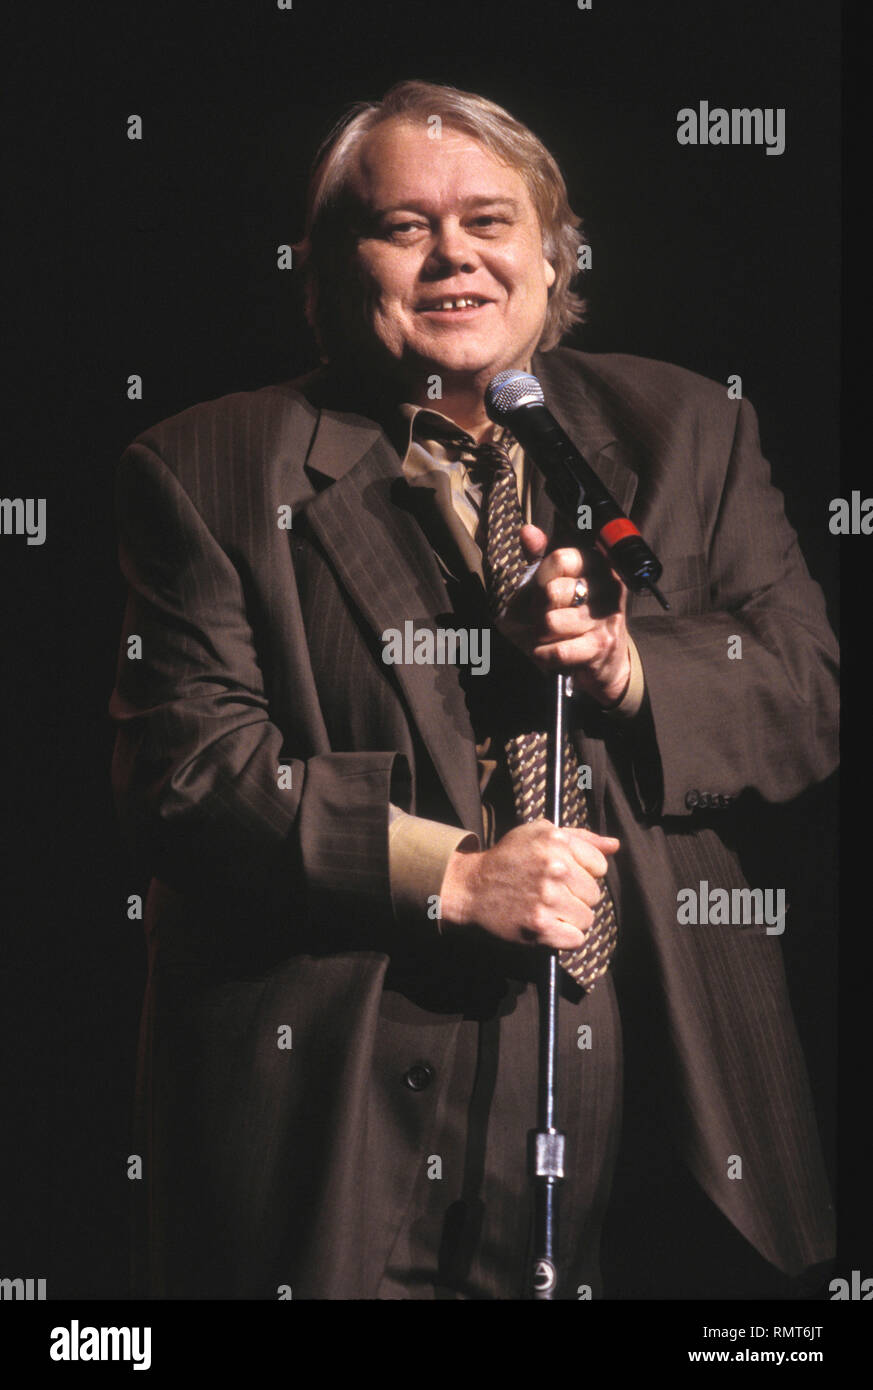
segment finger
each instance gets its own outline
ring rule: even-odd
[[[534,644],[550,645],[557,641],[582,639],[590,633],[600,630],[596,625],[600,620],[593,619],[586,605],[580,605],[576,607],[562,607],[548,608],[536,617],[537,628],[533,635]]]
[[[575,949],[582,945],[594,921],[594,910],[600,895],[598,891],[590,905],[570,892],[562,891],[547,910],[542,905],[536,916],[536,925],[521,927],[518,935],[531,944],[538,944],[560,949]]]
[[[596,878],[602,878],[608,871],[608,861],[606,856],[616,853],[620,842],[608,837],[599,837],[580,830],[572,829],[568,848],[572,857],[578,866]]]
[[[620,841],[617,837],[601,834],[586,827],[556,826],[547,818],[543,816],[517,827],[508,833],[507,840],[511,834],[517,838],[523,836],[538,839],[545,834],[549,840],[558,845],[570,847],[574,840],[585,840],[596,845],[608,853],[614,853],[620,846]]]
[[[560,916],[572,922],[574,926],[584,928],[589,925],[588,914],[599,904],[603,891],[600,875],[576,865],[565,883],[566,897],[562,894]],[[598,853],[592,849],[592,854]]]
[[[537,572],[536,581],[543,588],[552,580],[564,577],[571,577],[574,581],[583,573],[583,557],[578,550],[569,547],[565,547],[554,550],[542,561]]]
[[[592,904],[587,905],[575,899],[556,916],[555,933],[560,933],[561,939],[553,944],[560,949],[577,949],[584,944],[594,923],[595,913],[598,897]]]
[[[522,526],[520,533],[521,542],[527,559],[533,561],[540,558],[545,553],[548,543],[548,538],[545,532],[530,523]]]
[[[626,587],[614,578],[611,573],[597,578],[584,574],[575,579],[571,577],[549,577],[549,570],[538,576],[546,608],[586,607],[591,614],[599,618],[611,616],[624,611],[626,607]],[[576,585],[581,581],[588,588],[584,604],[576,604]],[[542,564],[540,570],[546,567]]]
[[[521,836],[538,839],[545,834],[549,840],[560,846],[572,847],[574,841],[583,840],[594,844],[605,853],[615,853],[620,847],[621,842],[617,837],[600,834],[587,827],[555,826],[547,817],[541,816],[535,820],[518,827],[508,833],[507,838],[511,835],[517,838]]]
[[[582,836],[592,843],[605,854],[615,854],[620,847],[621,843],[617,837],[600,834],[584,827],[572,827],[573,835]]]
[[[579,580],[571,577],[562,577],[548,580],[543,587],[544,595],[550,608],[583,608],[587,606],[587,601],[581,605],[574,602],[576,595],[576,586]]]
[[[552,924],[540,930],[523,927],[519,928],[519,940],[521,944],[544,947],[560,950],[568,949],[573,950],[579,949],[585,942],[587,933],[584,929],[580,929],[567,922],[557,919]],[[589,916],[593,921],[593,913],[589,912]]]
[[[603,637],[599,627],[595,624],[583,635],[578,637],[564,636],[549,637],[546,641],[540,642],[531,649],[531,655],[544,671],[561,671],[567,674],[574,673],[579,667],[587,667],[594,663],[603,662],[605,655]]]

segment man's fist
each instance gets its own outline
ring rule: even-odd
[[[490,934],[507,941],[561,949],[581,947],[591,927],[607,867],[607,857],[619,849],[619,840],[579,828],[559,828],[544,819],[513,828],[492,849],[481,852],[454,852],[446,870],[440,892],[442,920],[448,925],[477,925]]]
[[[543,531],[529,524],[521,528],[521,542],[529,562],[541,561],[532,579],[512,597],[497,626],[544,671],[572,675],[576,691],[585,692],[605,707],[619,702],[628,687],[631,669],[625,618],[627,591],[599,551],[559,548],[546,555],[548,539]],[[576,581],[583,578],[588,588],[588,600],[575,606]]]

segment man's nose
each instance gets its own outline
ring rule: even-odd
[[[427,262],[426,268],[432,271],[441,272],[447,268],[456,269],[473,269],[479,264],[475,250],[461,225],[456,219],[448,219],[437,224],[433,242]]]

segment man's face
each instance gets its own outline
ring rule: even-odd
[[[498,371],[526,365],[541,336],[554,269],[543,257],[541,227],[523,179],[469,135],[444,127],[439,138],[431,138],[427,128],[395,118],[378,126],[364,141],[351,190],[361,209],[361,229],[352,255],[350,326],[355,341],[378,349],[386,368],[396,368],[405,381],[421,392],[429,375],[484,384]]]

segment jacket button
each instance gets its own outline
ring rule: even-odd
[[[435,1074],[433,1067],[425,1062],[418,1062],[409,1067],[403,1078],[407,1087],[415,1092],[425,1090],[433,1081]]]
[[[696,789],[686,792],[685,801],[686,808],[690,810],[695,808],[698,804],[700,798],[700,794]]]

